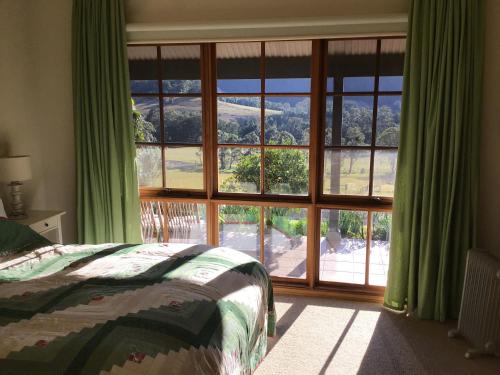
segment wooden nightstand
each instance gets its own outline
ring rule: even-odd
[[[20,223],[28,226],[35,231],[48,239],[56,242],[62,244],[62,235],[61,216],[66,213],[63,211],[48,211],[34,210],[27,211],[28,218],[20,220],[15,220]]]

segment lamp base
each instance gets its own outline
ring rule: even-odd
[[[23,219],[27,217],[21,197],[22,195],[21,189],[22,183],[17,181],[13,181],[8,185],[11,190],[11,213],[8,217],[16,220]]]

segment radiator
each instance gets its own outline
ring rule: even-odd
[[[493,354],[500,357],[500,261],[486,251],[478,249],[472,249],[468,251],[461,305],[457,328],[449,332],[449,337],[462,336],[474,346],[466,351],[465,358],[471,358],[477,354]]]

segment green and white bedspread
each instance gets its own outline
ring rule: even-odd
[[[49,245],[14,256],[0,258],[0,374],[232,374],[251,374],[266,354],[267,335],[274,335],[275,318],[271,281],[262,265],[247,255],[227,248],[213,248],[202,245],[162,244],[132,245],[107,244],[103,245]]]

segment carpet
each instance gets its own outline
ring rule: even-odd
[[[487,356],[467,361],[463,356],[468,346],[464,340],[447,338],[447,331],[457,324],[453,321],[445,324],[429,321],[421,321],[387,311],[377,304],[346,301],[334,299],[276,296],[277,320],[277,335],[269,340],[268,354],[254,375],[332,374],[346,375],[351,374],[381,375],[402,374],[435,374],[500,375],[500,359]]]

